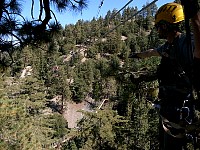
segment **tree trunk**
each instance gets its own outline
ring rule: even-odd
[[[2,17],[3,11],[3,7],[5,0],[0,0],[0,22]]]

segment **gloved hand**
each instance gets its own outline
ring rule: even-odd
[[[199,11],[200,7],[199,8],[198,0],[181,0],[181,4],[182,4],[184,8],[184,12],[186,17],[191,18]]]
[[[136,58],[140,59],[140,56],[139,58],[138,53],[129,53],[131,54],[127,57],[130,58]]]

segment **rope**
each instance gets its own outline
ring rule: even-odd
[[[97,17],[95,18],[98,18],[102,5],[103,7],[104,0],[101,0],[101,2],[98,9]]]

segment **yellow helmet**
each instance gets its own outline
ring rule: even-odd
[[[162,20],[163,20],[170,23],[177,23],[184,20],[184,14],[183,10],[182,5],[181,5],[177,3],[169,3],[165,4],[159,8],[155,16],[155,24],[156,24]]]

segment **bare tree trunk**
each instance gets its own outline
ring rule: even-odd
[[[51,12],[50,14],[51,9],[50,11],[50,5],[49,0],[43,0],[43,4],[45,12],[45,18],[42,22],[42,26],[41,24],[42,29],[46,29],[46,26],[51,18]]]

